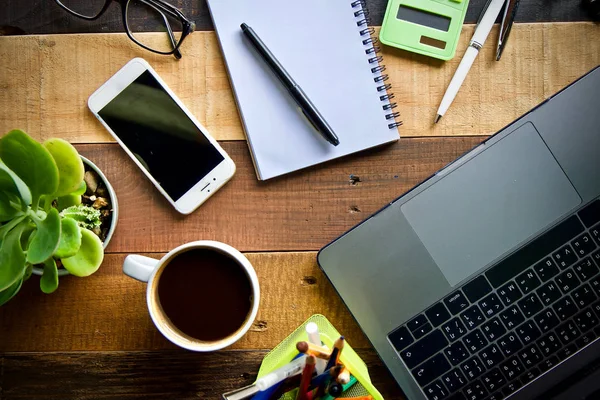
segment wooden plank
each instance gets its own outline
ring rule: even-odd
[[[80,143],[113,141],[110,136],[87,109],[86,102],[90,94],[130,59],[137,56],[146,58],[203,124],[218,140],[243,140],[244,136],[217,41],[213,32],[195,32],[183,45],[183,59],[177,63],[171,58],[152,54],[138,47],[123,34],[71,35],[0,37],[0,97],[0,133],[20,126],[39,139],[57,136]],[[400,130],[402,137],[421,136],[479,135],[491,134],[600,63],[600,31],[593,23],[548,24],[521,24],[514,27],[509,44],[500,62],[494,61],[496,33],[492,34],[449,112],[438,125],[432,123],[437,107],[473,32],[473,25],[464,27],[457,57],[446,63],[387,47],[383,54],[404,122]],[[149,38],[156,40],[158,34],[148,33]]]
[[[257,181],[245,142],[225,142],[224,147],[237,165],[237,172],[233,179],[192,215],[186,216],[177,213],[117,144],[78,145],[81,153],[96,163],[104,172],[115,189],[119,202],[119,221],[108,250],[112,252],[165,252],[185,242],[202,239],[219,240],[230,244],[243,251],[317,250],[443,166],[479,143],[480,137],[456,138],[404,139],[390,146],[308,169],[279,179],[263,182]],[[353,184],[349,175],[354,175],[361,181]]]
[[[224,351],[213,353],[194,353],[182,350],[154,352],[45,353],[11,353],[0,356],[0,361],[4,366],[3,372],[0,371],[0,400],[35,399],[57,400],[72,399],[141,399],[148,400],[179,399],[218,399],[222,393],[251,384],[254,380],[265,351]],[[373,383],[386,399],[399,400],[403,398],[400,390],[373,350],[359,350],[358,353],[368,366]]]
[[[48,4],[43,0],[22,0],[9,2],[0,9],[0,26],[11,26],[30,34],[75,33],[93,33],[122,32],[123,28],[122,15],[114,4],[103,17],[95,21],[85,21],[74,18],[52,3]],[[521,4],[516,17],[517,22],[578,21],[590,20],[590,16],[583,9],[579,0],[564,0],[552,3],[549,7],[547,0],[531,0]],[[205,0],[171,0],[170,2],[180,8],[186,16],[195,21],[197,30],[213,30],[213,26]],[[373,25],[381,25],[387,4],[387,0],[365,0],[369,9]],[[480,12],[486,0],[471,0],[464,22],[475,23]],[[153,28],[150,23],[143,21],[137,25],[142,29],[147,30]]]
[[[58,291],[51,295],[44,295],[39,288],[39,278],[35,276],[25,283],[20,293],[0,309],[0,352],[63,351],[121,351],[171,349],[176,348],[157,331],[149,317],[145,297],[146,285],[124,275],[121,267],[126,254],[107,254],[99,271],[85,280],[71,276],[61,278]],[[250,253],[246,254],[256,270],[261,288],[261,303],[254,327],[239,341],[229,349],[271,349],[309,317],[317,313],[325,315],[339,331],[345,335],[351,346],[358,348],[370,348],[369,343],[316,263],[316,253],[312,252],[289,253]],[[160,258],[163,254],[153,253],[145,255]]]

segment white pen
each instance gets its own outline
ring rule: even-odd
[[[309,342],[315,345],[322,346],[322,342],[320,336],[317,324],[313,322],[309,322],[305,327],[308,337]],[[326,364],[327,364],[326,360],[321,359],[317,357],[315,370],[316,368],[317,375],[319,375],[325,371]]]
[[[301,357],[295,359],[289,363],[278,369],[270,373],[259,379],[255,382],[255,385],[261,392],[280,382],[289,377],[297,375],[302,372],[306,362],[306,356],[302,355]]]
[[[438,109],[435,123],[437,123],[446,112],[456,96],[474,61],[476,57],[488,36],[506,0],[491,0],[475,30],[474,34],[466,51],[446,91]]]

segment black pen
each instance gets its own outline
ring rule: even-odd
[[[310,121],[318,132],[329,142],[335,146],[339,145],[339,139],[326,121],[307,96],[275,57],[251,27],[242,22],[241,27],[244,34],[249,40],[274,73],[283,84],[309,121]]]

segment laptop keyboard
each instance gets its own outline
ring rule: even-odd
[[[595,201],[501,262],[481,274],[388,335],[390,341],[429,400],[496,400],[505,398],[600,337],[600,199]]]

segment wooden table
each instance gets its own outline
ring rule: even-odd
[[[263,355],[314,312],[326,315],[368,364],[374,383],[387,399],[401,399],[401,392],[315,262],[315,251],[536,104],[600,63],[600,27],[588,22],[577,0],[554,2],[541,0],[523,1],[511,39],[500,63],[493,61],[496,27],[453,106],[439,126],[432,126],[431,119],[473,30],[473,25],[465,26],[456,59],[445,63],[389,48],[383,51],[405,125],[399,129],[403,139],[396,144],[266,182],[257,182],[208,12],[203,1],[174,1],[197,23],[198,29],[183,45],[181,61],[148,53],[133,45],[122,32],[121,17],[116,5],[100,20],[90,23],[70,18],[50,0],[14,0],[0,9],[0,32],[32,34],[28,36],[0,37],[0,133],[19,126],[39,139],[57,136],[73,141],[81,153],[99,165],[116,189],[120,205],[119,224],[99,272],[87,279],[63,278],[56,294],[41,294],[36,276],[26,283],[19,295],[0,309],[0,400],[40,398],[56,399],[137,398],[215,399],[223,392],[252,383]],[[85,104],[87,96],[130,58],[144,56],[230,154],[238,166],[235,178],[190,217],[179,216],[90,115]],[[144,295],[145,285],[124,276],[120,270],[125,255],[135,252],[158,257],[179,244],[204,238],[226,242],[246,253],[258,273],[262,291],[261,308],[251,331],[230,349],[208,354],[196,354],[176,348],[156,331],[148,315]],[[381,24],[386,0],[370,0],[374,26]],[[485,0],[472,0],[466,21],[473,24]],[[95,35],[59,35],[94,31]]]

